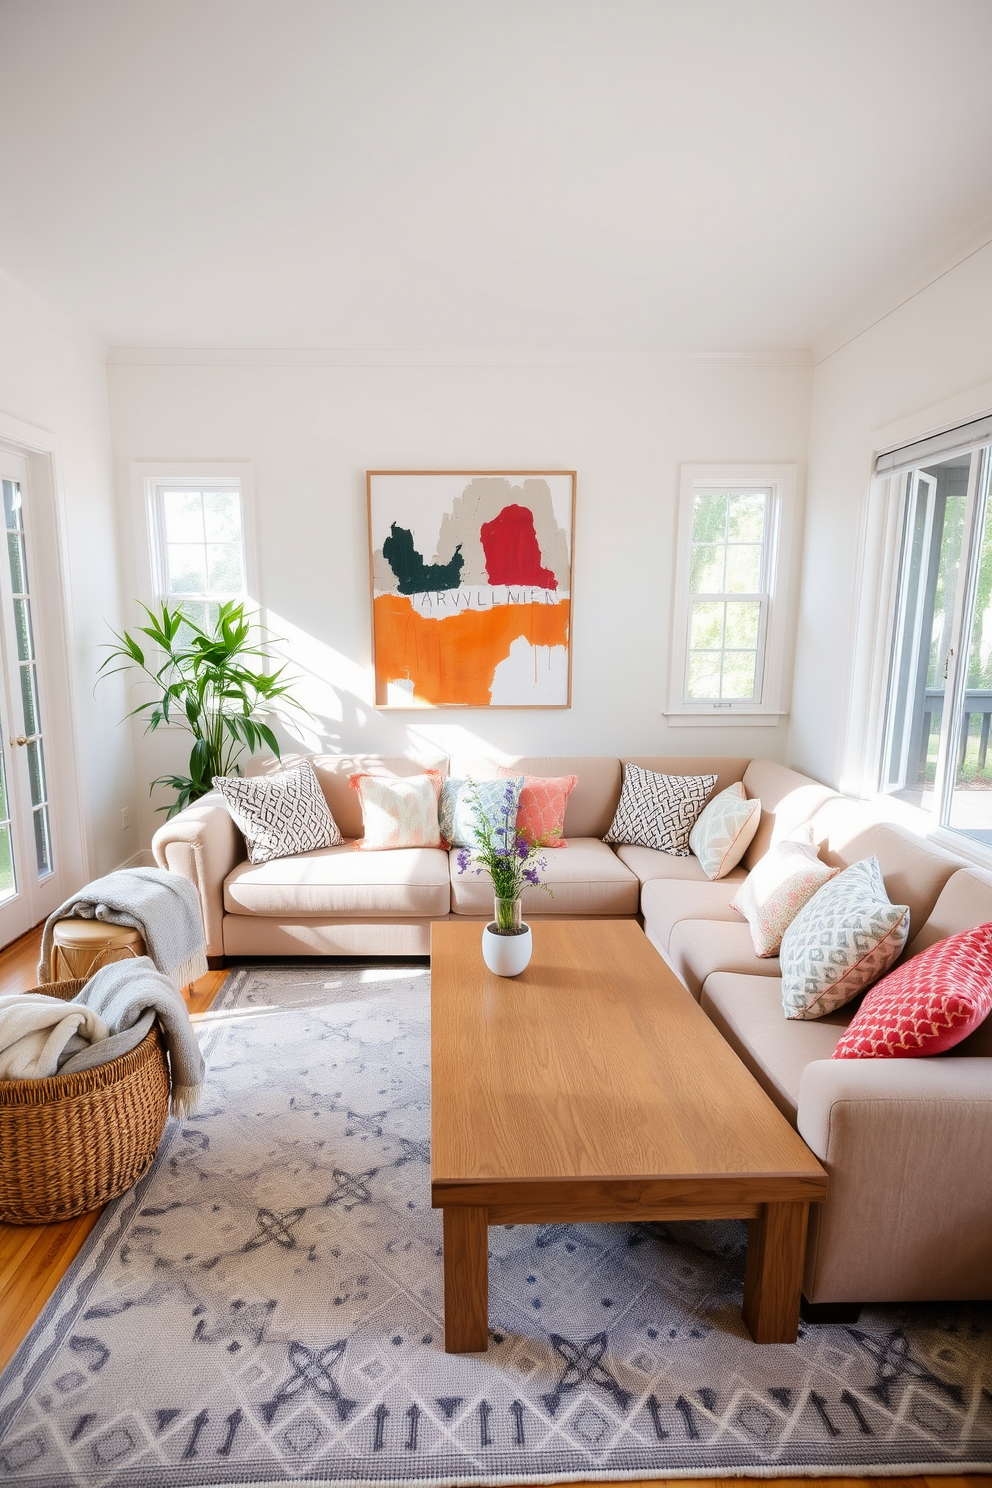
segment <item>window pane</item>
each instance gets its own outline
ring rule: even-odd
[[[19,482],[3,480],[3,494],[5,521],[6,528],[11,531],[21,530],[21,492]]]
[[[24,560],[23,538],[17,533],[7,533],[8,553],[12,585],[12,589],[15,594],[25,593],[27,589],[26,574],[26,566]]]
[[[21,599],[15,598],[13,602],[17,648],[19,660],[24,661],[32,660],[34,656],[33,634],[31,620],[30,603],[29,599]]]
[[[729,542],[762,542],[764,537],[764,529],[766,502],[765,492],[749,492],[731,496],[729,504],[728,537]]]
[[[51,872],[52,861],[48,812],[48,806],[43,806],[33,811],[33,818],[38,876],[40,878]]]
[[[47,796],[42,741],[37,739],[27,744],[26,749],[27,753],[32,805],[37,806],[46,802]]]
[[[227,544],[211,544],[207,546],[208,564],[208,592],[224,594],[240,594],[244,589],[241,545]]]
[[[203,496],[205,535],[207,542],[235,543],[240,547],[242,535],[241,525],[240,498],[238,492],[205,492]]]
[[[168,548],[169,582],[170,592],[174,594],[193,593],[205,593],[207,589],[207,581],[204,546],[174,545]]]
[[[689,652],[688,684],[688,698],[695,700],[717,700],[720,696],[720,652]]]
[[[203,509],[202,497],[200,491],[165,491],[162,498],[167,543],[191,543],[202,544],[204,540]]]
[[[762,550],[760,545],[731,545],[727,550],[726,593],[755,593],[760,590],[761,568],[761,556]]]
[[[726,607],[726,645],[731,648],[757,649],[760,618],[760,604],[754,600],[749,602],[729,602]]]
[[[701,545],[693,545],[690,562],[690,591],[698,593],[724,593],[724,558],[726,551],[725,546]]]
[[[899,604],[890,673],[883,788],[916,805],[931,808],[943,717],[945,670],[952,641],[952,623],[959,581],[964,519],[971,457],[965,455],[909,475],[901,561]]]
[[[23,721],[23,732],[29,736],[40,732],[37,696],[37,683],[36,668],[34,663],[20,666],[20,675]]]
[[[695,495],[694,500],[692,542],[724,542],[726,532],[727,495],[723,493],[704,493]]]
[[[756,653],[728,651],[724,655],[721,694],[721,699],[738,700],[747,700],[753,698],[756,666]]]
[[[694,650],[711,649],[719,650],[723,644],[723,633],[725,605],[721,603],[696,602],[691,607],[690,648]]]
[[[965,684],[964,709],[949,822],[950,826],[975,840],[992,845],[992,770],[988,756],[990,729],[992,722],[992,503],[986,502],[974,603],[967,635],[967,672]]]
[[[12,897],[16,891],[16,886],[11,845],[11,834],[9,825],[3,825],[0,829],[0,900],[6,900]]]

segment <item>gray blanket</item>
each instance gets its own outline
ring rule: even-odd
[[[184,999],[171,980],[156,970],[148,956],[109,964],[94,974],[66,1008],[81,1005],[93,1009],[109,1028],[111,1036],[88,1046],[59,1066],[59,1075],[97,1067],[135,1048],[148,1032],[157,1016],[168,1050],[171,1074],[171,1109],[174,1116],[191,1115],[200,1096],[205,1067]]]
[[[177,990],[207,972],[205,944],[198,892],[192,883],[180,875],[156,868],[120,869],[88,884],[49,916],[44,929],[38,973],[39,984],[49,982],[55,922],[69,918],[88,918],[137,929],[143,937],[147,953],[159,971],[172,978]]]

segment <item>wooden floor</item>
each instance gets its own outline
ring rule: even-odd
[[[0,1371],[9,1361],[95,1224],[101,1210],[72,1221],[44,1226],[22,1226],[0,1225]],[[41,936],[38,927],[0,953],[0,993],[22,991],[37,984],[36,970]],[[992,1484],[992,1475],[974,1476],[888,1477],[883,1480],[887,1488],[962,1488],[966,1485]],[[195,982],[189,1004],[193,1021],[211,1004],[227,973],[213,972]],[[726,1478],[645,1480],[645,1488],[671,1484],[671,1488],[726,1488]],[[866,1488],[879,1479],[847,1477],[828,1479],[837,1488]],[[809,1478],[763,1479],[768,1488],[800,1488]],[[607,1484],[587,1484],[584,1488],[607,1488]]]

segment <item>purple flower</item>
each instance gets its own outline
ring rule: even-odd
[[[535,886],[540,886],[540,880],[538,872],[536,868],[532,867],[523,869],[523,877],[530,883]]]
[[[463,873],[469,868],[470,856],[468,850],[463,848],[458,852],[457,857],[458,872]]]
[[[529,844],[522,838],[518,838],[517,843],[516,852],[521,861],[527,860],[530,850]]]

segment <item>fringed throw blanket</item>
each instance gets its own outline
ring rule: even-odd
[[[176,1117],[191,1115],[199,1099],[205,1067],[184,999],[171,980],[157,971],[148,956],[109,964],[97,972],[65,1008],[89,1010],[109,1028],[111,1036],[82,1050],[60,1066],[59,1074],[75,1073],[101,1065],[134,1049],[146,1035],[155,1016],[158,1020],[168,1050],[171,1076],[171,1111]]]
[[[60,919],[85,918],[135,928],[143,937],[148,954],[157,969],[172,980],[178,990],[207,972],[204,936],[199,899],[195,885],[180,875],[156,868],[120,869],[88,884],[51,914],[45,924],[38,973],[39,983],[49,982],[54,926]]]

